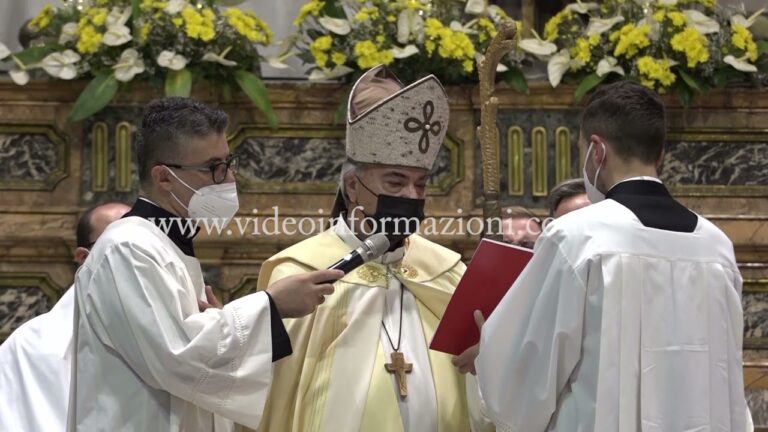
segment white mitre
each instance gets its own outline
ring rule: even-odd
[[[448,128],[449,116],[449,103],[444,88],[434,75],[430,75],[381,99],[361,112],[355,112],[352,102],[360,92],[364,92],[372,81],[387,79],[395,81],[402,88],[400,81],[382,64],[369,70],[355,83],[350,94],[347,111],[346,152],[347,158],[358,163],[422,168],[428,170],[432,168]]]

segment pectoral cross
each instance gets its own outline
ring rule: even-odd
[[[406,373],[410,373],[413,369],[413,365],[406,362],[403,353],[399,352],[393,352],[391,355],[391,359],[392,363],[385,364],[386,370],[390,373],[396,374],[401,398],[406,398],[408,394],[407,395]]]

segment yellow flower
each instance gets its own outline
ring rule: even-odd
[[[656,81],[661,84],[660,91],[661,93],[663,87],[668,87],[675,82],[676,76],[672,72],[668,59],[655,59],[649,56],[642,56],[637,61],[638,70],[641,75],[641,83],[654,90]]]
[[[687,22],[686,16],[682,13],[677,11],[674,11],[669,13],[669,15],[668,15],[674,26],[679,27],[684,26]]]
[[[357,59],[357,65],[362,69],[368,69],[379,64],[389,65],[393,60],[393,54],[391,49],[381,50],[372,41],[368,40],[355,43],[353,51]]]
[[[549,41],[554,41],[559,35],[559,27],[564,20],[572,19],[572,14],[570,9],[567,8],[562,10],[545,23],[544,32],[544,38]]]
[[[139,37],[141,41],[145,41],[147,38],[151,30],[151,23],[149,22],[145,22],[141,27],[139,33]]]
[[[230,8],[222,13],[227,19],[228,23],[240,34],[244,36],[252,42],[269,44],[272,37],[272,33],[265,22],[249,11],[245,12],[235,8]]]
[[[438,53],[441,57],[446,58],[460,60],[465,60],[469,59],[474,60],[475,52],[474,46],[468,36],[468,35],[460,31],[452,31],[449,29],[445,29],[441,34],[441,36],[438,48]]]
[[[298,26],[309,15],[318,16],[320,12],[324,7],[324,3],[320,0],[313,0],[308,3],[304,4],[300,9],[299,13],[297,17],[293,22],[293,25]]]
[[[589,45],[595,47],[593,46],[597,46],[600,42],[601,39],[599,34],[593,34],[589,36]]]
[[[35,31],[39,31],[47,27],[50,23],[55,13],[54,9],[50,4],[46,4],[34,18],[28,23],[27,27],[31,30]]]
[[[699,63],[705,63],[709,58],[709,53],[707,47],[708,43],[706,38],[693,27],[686,27],[683,31],[676,34],[671,38],[670,43],[673,50],[684,53],[686,57],[688,67],[694,68]]]
[[[387,15],[386,20],[387,22],[392,23],[396,22],[397,20],[397,16],[393,15]]]
[[[655,21],[660,22],[661,22],[664,20],[666,13],[667,12],[663,9],[660,9],[652,15],[652,17]]]
[[[465,72],[470,73],[474,70],[474,61],[472,60],[465,60],[462,62],[462,66]]]
[[[380,34],[375,37],[376,42],[381,45],[382,43],[383,45],[386,40],[386,37],[382,34]]]
[[[633,24],[626,24],[619,30],[612,33],[609,37],[610,42],[617,42],[614,51],[614,56],[624,55],[628,58],[634,57],[640,49],[647,47],[650,43],[648,36],[650,29],[650,25],[642,25],[637,27]]]
[[[346,55],[340,52],[333,52],[331,56],[331,60],[336,66],[342,65],[346,63]]]
[[[478,18],[477,24],[480,29],[478,34],[478,38],[481,43],[496,36],[497,32],[496,28],[492,21],[486,18]]]
[[[375,7],[364,7],[355,15],[354,19],[361,22],[364,21],[371,20],[379,18],[380,14],[379,13],[379,9]]]
[[[194,39],[199,39],[206,42],[212,40],[215,36],[215,31],[214,22],[215,16],[209,8],[204,9],[202,13],[197,11],[195,7],[185,7],[181,12],[183,18],[185,23],[185,31],[187,36]]]
[[[87,54],[94,53],[98,50],[102,40],[103,35],[97,32],[96,28],[92,25],[89,24],[84,26],[80,29],[78,43],[77,41],[76,47],[79,52],[83,54]]]
[[[332,37],[328,35],[322,36],[318,38],[310,44],[310,48],[318,51],[326,51],[330,49],[332,45],[333,41]]]
[[[433,52],[436,47],[435,42],[430,40],[429,40],[425,42],[425,46],[428,55],[432,55]]]
[[[734,25],[732,29],[731,42],[735,47],[744,51],[745,51],[746,55],[749,60],[754,62],[757,58],[757,46],[750,31],[745,27],[741,25]]]
[[[184,21],[182,17],[175,17],[171,20],[175,27],[180,27],[183,25]]]
[[[108,10],[105,8],[93,8],[88,11],[88,16],[91,22],[96,26],[100,26],[104,24],[108,15]]]
[[[425,22],[425,33],[428,37],[433,38],[438,37],[440,33],[444,28],[444,27],[440,21],[434,18],[428,18]]]
[[[587,39],[583,38],[578,38],[575,45],[570,51],[571,57],[582,62],[585,64],[590,62],[592,56],[590,43]]]

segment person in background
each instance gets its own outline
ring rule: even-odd
[[[74,316],[75,292],[70,287],[49,312],[33,318],[14,331],[0,347],[0,431],[41,431],[62,432],[66,430],[67,411],[71,368],[72,326]],[[131,207],[121,203],[106,203],[89,208],[79,219],[76,230],[76,247],[73,258],[79,267],[85,262],[93,246],[109,224],[121,218]]]
[[[528,209],[518,206],[503,208],[501,214],[502,237],[503,241],[512,244],[526,248],[532,249],[535,243],[542,231],[542,224],[540,219]]]
[[[570,179],[559,184],[550,192],[549,199],[549,215],[553,218],[558,218],[566,214],[587,206],[591,204],[587,195],[583,179]]]

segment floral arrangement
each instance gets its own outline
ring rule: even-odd
[[[459,84],[477,81],[476,62],[496,34],[496,25],[508,17],[498,6],[488,5],[487,0],[451,1],[419,0],[311,0],[303,6],[294,22],[300,31],[295,44],[299,58],[311,67],[310,80],[331,79],[346,76],[350,80],[363,71],[378,64],[388,65],[399,78],[410,81],[432,72],[445,84]],[[504,59],[498,70],[516,88],[523,90],[527,88],[520,67],[523,56]]]
[[[579,83],[575,98],[579,99],[605,79],[624,77],[636,80],[659,93],[670,91],[677,92],[686,105],[695,93],[737,82],[758,82],[766,77],[765,67],[760,69],[757,62],[759,55],[767,50],[766,42],[755,42],[749,28],[760,11],[749,18],[715,6],[715,0],[607,0],[599,4],[578,2],[567,6],[545,24],[543,36],[530,41],[530,52],[548,60],[548,77],[552,86],[557,87],[563,80]]]
[[[17,84],[24,85],[30,80],[29,72],[40,69],[55,79],[70,80],[81,78],[93,78],[77,100],[70,114],[72,120],[81,120],[105,107],[119,90],[137,79],[164,85],[165,95],[189,96],[194,81],[204,80],[210,82],[227,98],[235,87],[242,89],[264,114],[271,126],[276,127],[276,118],[268,100],[263,82],[254,72],[262,59],[257,48],[271,43],[272,33],[266,24],[252,13],[235,8],[220,9],[212,0],[101,0],[85,1],[69,2],[57,9],[47,5],[27,25],[34,35],[31,47],[17,53],[11,53],[0,43],[0,59],[7,58],[16,64],[10,75]]]

